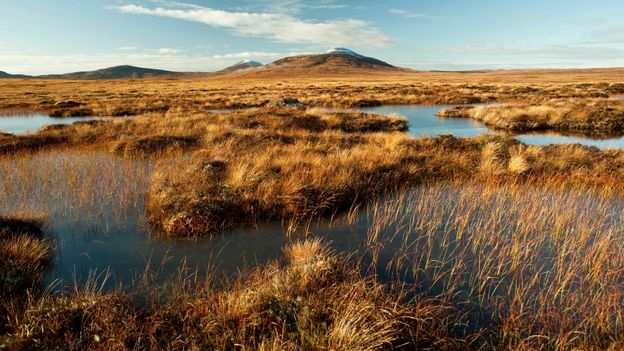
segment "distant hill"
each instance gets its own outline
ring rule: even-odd
[[[245,77],[249,76],[253,77],[302,76],[346,75],[384,73],[407,71],[406,69],[396,67],[386,62],[370,57],[364,56],[346,48],[333,48],[323,53],[319,54],[292,56],[281,59],[255,70],[247,72],[241,72],[240,75]]]
[[[2,71],[0,71],[0,79],[5,78],[32,78],[32,76],[17,74],[10,74],[6,72]]]
[[[332,48],[325,53],[313,55],[304,55],[287,57],[274,62],[271,66],[286,66],[302,68],[311,68],[319,66],[341,66],[351,68],[359,68],[375,70],[392,69],[395,67],[383,61],[373,58],[364,56],[345,48]]]
[[[247,59],[244,60],[239,62],[235,64],[217,72],[218,73],[229,73],[238,71],[251,69],[264,66],[263,65],[263,64],[259,62]]]
[[[37,78],[48,79],[86,80],[113,79],[145,78],[156,77],[172,77],[186,75],[188,73],[175,72],[163,70],[144,68],[126,65],[90,71],[69,73],[65,74],[58,74],[37,76]]]
[[[35,76],[13,75],[0,71],[0,78],[28,78],[78,80],[131,79],[148,78],[175,78],[225,76],[232,75],[239,77],[251,78],[262,77],[292,77],[343,76],[411,72],[415,71],[396,67],[386,62],[370,57],[364,56],[346,48],[333,48],[320,54],[294,56],[283,58],[267,65],[251,60],[244,60],[222,70],[213,73],[189,72],[178,72],[125,65],[89,71]]]

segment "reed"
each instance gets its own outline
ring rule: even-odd
[[[187,294],[175,295],[162,305],[152,306],[148,311],[140,312],[133,308],[128,299],[115,293],[105,293],[94,283],[66,297],[48,295],[36,300],[29,300],[27,309],[15,318],[9,340],[10,347],[17,349],[66,347],[72,349],[102,350],[107,349],[167,349],[180,350],[201,348],[214,349],[340,349],[376,350],[383,349],[410,349],[414,347],[453,346],[463,344],[445,333],[445,326],[435,318],[445,310],[430,303],[422,302],[415,306],[401,304],[401,297],[392,294],[382,285],[371,279],[362,278],[355,267],[347,263],[345,257],[331,252],[326,245],[316,240],[292,243],[285,249],[288,261],[282,264],[276,262],[249,272],[218,290],[196,288]],[[177,285],[186,285],[183,279]]]
[[[528,187],[524,184],[485,185],[477,183],[425,186],[387,201],[378,202],[370,207],[371,221],[368,235],[373,257],[385,254],[392,257],[385,269],[398,280],[413,282],[414,293],[422,299],[435,299],[464,312],[459,314],[472,330],[479,330],[478,344],[491,349],[599,349],[618,348],[622,343],[624,287],[621,271],[624,263],[619,254],[624,199],[620,195],[608,196],[587,191],[558,188]]]

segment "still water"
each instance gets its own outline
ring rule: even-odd
[[[440,229],[452,228],[458,214],[446,204],[462,203],[470,209],[476,198],[481,198],[479,211],[470,211],[477,232],[485,213],[506,213],[508,218],[522,215],[524,207],[530,209],[538,204],[542,210],[549,211],[544,218],[551,218],[565,203],[566,212],[578,218],[600,218],[609,212],[609,226],[621,229],[624,199],[617,197],[609,199],[590,194],[562,194],[553,189],[523,188],[519,197],[495,191],[483,198],[479,185],[426,185],[402,194],[391,194],[349,216],[338,216],[330,220],[319,220],[302,227],[294,233],[288,233],[285,225],[279,222],[263,223],[258,226],[235,229],[213,238],[191,239],[174,239],[164,237],[147,222],[143,195],[149,188],[149,180],[155,164],[151,161],[124,159],[105,153],[53,151],[17,159],[0,159],[0,213],[27,211],[46,214],[48,228],[55,245],[55,257],[44,278],[44,285],[58,288],[86,284],[91,277],[109,275],[105,288],[121,287],[135,292],[137,286],[160,287],[171,281],[184,267],[203,276],[210,272],[219,277],[234,275],[242,270],[282,258],[284,244],[305,237],[321,237],[337,252],[349,254],[367,269],[373,269],[381,280],[390,281],[398,277],[405,282],[413,281],[416,259],[421,260],[419,245],[433,243],[420,231],[419,218],[435,217]],[[176,158],[156,162],[169,162],[171,166],[180,166],[186,159]],[[429,247],[427,255],[447,255],[438,248]],[[380,225],[389,217],[396,218],[385,225]],[[552,206],[541,206],[552,201]]]
[[[453,106],[432,106],[388,105],[361,109],[362,111],[383,114],[398,114],[409,120],[409,134],[416,136],[436,136],[446,134],[462,137],[475,136],[494,132],[480,122],[464,118],[441,118],[436,115],[441,110]],[[571,136],[551,131],[515,135],[519,140],[527,144],[536,145],[563,144],[571,144],[576,143],[588,146],[594,146],[602,149],[611,148],[624,148],[624,136],[607,138],[594,138],[579,136]],[[55,118],[39,114],[23,116],[0,116],[0,131],[7,133],[22,133],[35,132],[44,126],[58,124],[71,124],[78,121],[85,121],[105,118],[103,117],[85,117]],[[217,113],[226,112],[231,110],[211,110],[208,112]]]
[[[382,106],[362,109],[362,111],[384,114],[398,114],[406,118],[410,123],[409,133],[415,136],[435,136],[445,134],[449,134],[459,137],[474,136],[494,132],[489,129],[481,122],[463,118],[439,118],[436,114],[441,110],[451,106],[412,106],[398,105],[396,106]],[[620,148],[624,147],[624,136],[620,137],[599,139],[577,136],[567,136],[555,132],[550,131],[544,132],[516,135],[518,139],[526,144],[537,145],[562,144],[571,144],[576,143],[588,146],[594,146],[602,149],[611,148]]]
[[[61,124],[65,125],[80,121],[86,121],[100,119],[104,117],[70,117],[56,118],[41,114],[34,114],[30,115],[0,116],[0,132],[16,134],[35,132],[44,126]]]

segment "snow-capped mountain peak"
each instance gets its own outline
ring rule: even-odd
[[[260,62],[249,59],[245,59],[241,61],[240,60],[239,64],[244,64],[259,65],[263,65]]]
[[[361,57],[361,55],[349,49],[341,47],[333,47],[326,51],[326,54],[339,54],[352,56],[357,57]]]

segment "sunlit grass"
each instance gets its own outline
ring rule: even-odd
[[[476,183],[441,186],[428,186],[371,206],[371,222],[368,239],[373,257],[377,257],[383,252],[393,258],[385,268],[395,279],[413,281],[415,293],[422,298],[434,298],[465,312],[464,322],[474,330],[484,329],[479,337],[496,349],[607,347],[621,342],[624,323],[622,305],[624,301],[624,260],[621,256],[624,198],[620,195],[601,195],[593,192],[563,188],[546,188],[515,184],[489,186]]]

